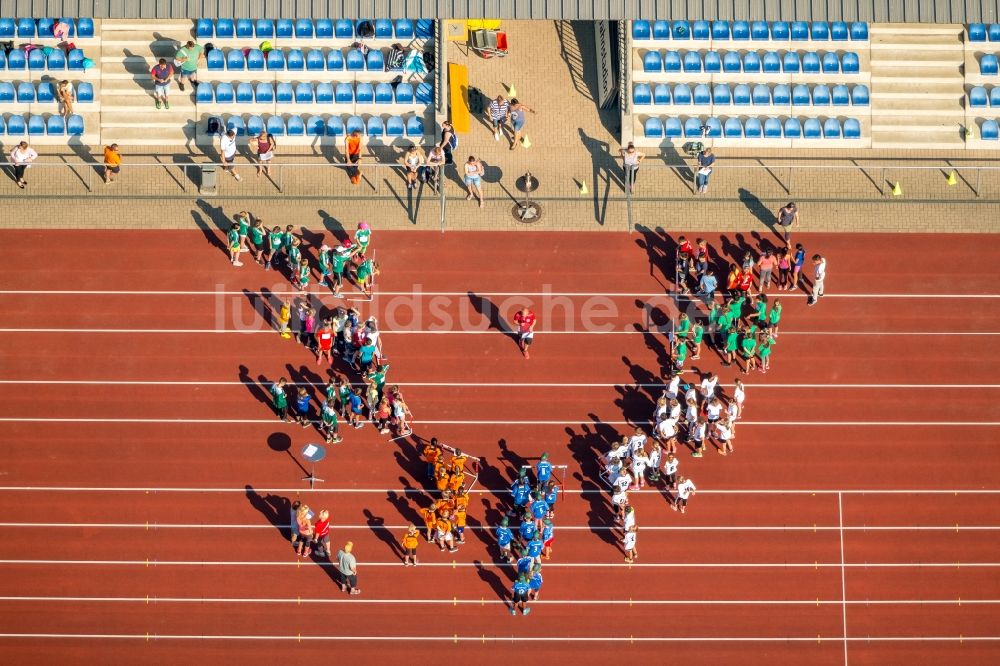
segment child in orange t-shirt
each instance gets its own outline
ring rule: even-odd
[[[465,544],[464,536],[464,532],[466,525],[466,519],[467,517],[465,508],[460,508],[456,506],[456,508],[453,514],[454,527],[458,537],[458,544]]]
[[[453,492],[457,492],[464,485],[465,475],[460,469],[452,472],[452,473],[448,481],[448,489]]]
[[[435,507],[433,504],[432,506],[424,509],[420,509],[419,511],[425,523],[426,531],[426,537],[428,542],[433,541],[433,531],[436,525],[437,516]]]
[[[439,462],[436,467],[435,472],[435,480],[437,489],[442,492],[448,488],[449,478],[448,470],[444,464]]]
[[[404,551],[404,555],[403,562],[405,566],[414,566],[418,563],[416,554],[419,543],[418,532],[416,526],[411,523],[408,527],[408,530],[401,540]]]
[[[443,517],[439,517],[436,526],[436,539],[439,546],[440,550],[444,551],[447,545],[448,551],[453,553],[458,551],[454,544],[454,539],[452,531],[452,522],[447,518]]]
[[[437,465],[440,461],[442,456],[442,450],[438,442],[437,438],[432,438],[428,444],[422,449],[422,454],[427,464],[427,475],[428,479],[434,479]]]

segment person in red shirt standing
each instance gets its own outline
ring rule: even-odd
[[[753,288],[752,290],[754,276],[752,270],[746,270],[739,275],[738,288],[743,295],[753,296]]]
[[[688,293],[687,280],[694,254],[694,249],[691,243],[683,235],[678,237],[678,242],[676,254],[676,260],[675,277],[677,284],[677,288],[683,293]]]
[[[329,513],[326,509],[319,511],[318,518],[314,525],[314,552],[318,557],[329,558],[330,554],[330,518]]]
[[[328,365],[332,367],[332,346],[334,338],[334,334],[329,323],[325,322],[323,326],[316,334],[317,344],[317,365],[321,365],[324,355],[328,361]]]
[[[526,359],[530,359],[529,348],[533,340],[534,330],[536,322],[536,314],[526,307],[518,311],[514,316],[514,321],[518,328],[518,345],[523,355]]]

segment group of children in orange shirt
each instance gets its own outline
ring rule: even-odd
[[[426,465],[427,478],[434,483],[439,493],[438,498],[429,506],[419,510],[424,522],[427,542],[437,543],[441,551],[457,552],[457,546],[465,543],[464,535],[469,498],[467,487],[466,465],[471,458],[459,450],[441,444],[433,437],[423,448],[422,455]],[[416,526],[411,524],[403,538],[404,564],[417,564],[416,551],[418,540]],[[446,457],[446,452],[450,452],[450,457]]]

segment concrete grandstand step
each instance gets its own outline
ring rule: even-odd
[[[872,63],[871,80],[873,84],[877,82],[898,83],[908,83],[918,86],[926,84],[949,83],[961,80],[961,74],[957,66],[939,66],[918,68],[891,66],[883,66],[878,63]],[[914,92],[919,91],[920,87],[915,87]]]
[[[964,64],[964,51],[949,52],[935,51],[905,51],[893,50],[882,52],[872,60],[872,65],[882,67],[919,68],[956,67]]]
[[[886,35],[942,35],[963,34],[965,27],[961,24],[908,23],[872,23],[869,28],[870,39],[874,40],[877,36]]]
[[[908,99],[900,97],[887,98],[878,94],[874,95],[871,100],[871,111],[873,116],[880,115],[898,115],[905,114],[924,115],[943,114],[947,115],[954,114],[964,115],[965,109],[962,97],[953,93],[946,97],[913,97]]]
[[[871,129],[873,134],[880,132],[904,132],[911,136],[914,141],[919,141],[921,136],[953,132],[959,137],[959,127],[964,125],[964,117],[950,121],[943,119],[925,124],[915,124],[912,119],[904,117],[895,118],[880,116],[874,120]]]
[[[166,43],[173,43],[184,42],[193,38],[190,30],[176,29],[166,30],[154,25],[153,29],[105,32],[101,43],[106,46],[125,46],[133,44],[137,45],[142,44],[148,45],[159,42]]]
[[[171,146],[178,147],[195,139],[195,127],[193,121],[184,125],[151,130],[147,128],[125,127],[103,127],[101,133],[104,143],[116,142],[121,145],[144,146]]]
[[[186,31],[193,35],[194,27],[194,21],[189,19],[168,20],[170,19],[152,20],[128,19],[103,19],[101,27],[102,36],[108,37],[109,33],[120,32],[132,32],[139,31],[151,34],[156,31]]]
[[[935,52],[964,52],[965,44],[961,34],[947,35],[920,35],[881,35],[871,40],[870,47],[873,53],[872,58],[880,57],[882,51]]]
[[[957,131],[949,133],[945,132],[934,134],[926,134],[919,137],[903,132],[873,132],[872,137],[872,149],[908,150],[921,149],[965,149],[965,143]]]
[[[878,81],[872,88],[872,101],[873,105],[880,99],[914,99],[914,87],[912,78],[904,82],[894,82]],[[950,80],[945,83],[927,83],[921,80],[921,85],[919,95],[921,99],[951,99],[961,95],[961,78],[957,76],[955,81]]]

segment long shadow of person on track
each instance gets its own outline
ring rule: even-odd
[[[474,563],[477,573],[481,580],[487,584],[499,599],[506,601],[508,597],[508,592],[507,587],[497,573],[490,566],[490,565],[479,560],[475,560]],[[502,567],[503,571],[508,572],[512,567]]]
[[[588,524],[592,532],[604,541],[611,544],[616,544],[617,540],[613,532],[608,528],[614,525],[612,512],[608,498],[608,488],[583,479],[582,475],[574,472],[574,477],[581,482],[581,496],[589,503],[588,516]]]
[[[406,521],[419,526],[423,525],[421,516],[414,507],[414,503],[419,496],[411,498],[394,491],[390,491],[387,495],[387,501],[392,504],[402,518]]]
[[[201,214],[196,211],[192,211],[192,216],[196,225],[202,232],[207,242],[216,248],[228,258],[229,252],[227,245],[222,239],[219,232],[210,225]]]
[[[285,497],[271,494],[261,495],[248,483],[245,487],[246,496],[251,505],[263,515],[279,532],[286,539],[290,539],[291,502]]]
[[[486,319],[489,323],[489,328],[500,332],[517,343],[517,336],[514,330],[506,320],[496,304],[495,304],[488,298],[469,291],[467,293],[470,303],[478,314]]]
[[[272,399],[268,387],[271,382],[264,376],[260,375],[256,381],[250,377],[248,367],[242,364],[238,366],[239,373],[238,378],[256,400],[270,407],[272,406]]]
[[[371,530],[383,543],[387,545],[392,553],[400,559],[402,559],[403,551],[400,545],[392,534],[390,530],[386,528],[384,517],[374,515],[370,510],[366,509],[363,512],[366,518],[366,523]]]

